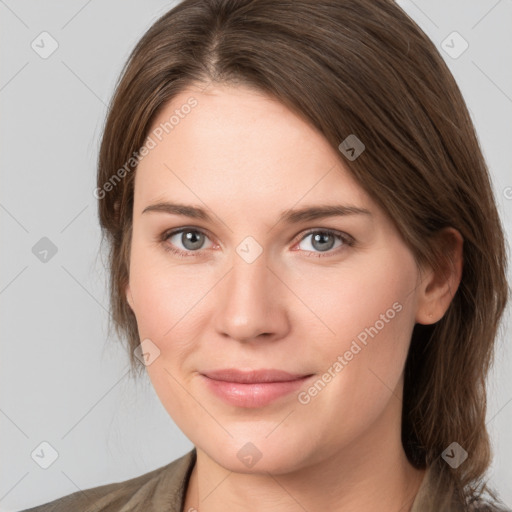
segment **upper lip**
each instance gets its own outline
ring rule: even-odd
[[[311,374],[296,374],[287,372],[282,370],[272,369],[246,370],[234,369],[223,369],[204,372],[203,375],[211,379],[220,381],[240,383],[261,383],[282,382],[298,380],[308,376]]]

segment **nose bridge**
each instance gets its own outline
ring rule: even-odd
[[[277,279],[267,267],[267,259],[263,253],[257,259],[249,263],[237,254],[234,255],[232,268],[219,290],[218,304],[214,307],[218,308],[217,321],[217,329],[220,333],[241,341],[248,341],[264,333],[268,335],[281,335],[287,324],[285,306],[280,300],[277,288],[279,284]]]

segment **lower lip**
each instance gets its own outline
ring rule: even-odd
[[[255,408],[262,407],[269,404],[274,401],[299,389],[311,376],[307,376],[293,381],[262,383],[242,383],[221,381],[212,379],[202,375],[202,378],[208,387],[214,394],[230,404],[235,406],[249,408]]]

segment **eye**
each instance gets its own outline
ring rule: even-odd
[[[354,246],[354,239],[345,233],[327,229],[317,229],[310,231],[301,237],[299,244],[299,249],[307,252],[314,253],[313,256],[321,256],[323,255],[318,253],[327,253],[330,255],[339,251],[348,246]]]
[[[329,229],[315,229],[308,232],[300,237],[297,244],[298,248],[312,256],[322,257],[326,252],[325,256],[329,256],[337,253],[343,250],[347,247],[351,247],[355,244],[355,240],[348,234]],[[168,232],[164,232],[161,237],[162,242],[165,250],[173,253],[180,257],[197,256],[205,249],[205,241],[210,241],[210,248],[214,245],[209,238],[203,231],[196,228],[181,228]]]
[[[164,233],[162,237],[165,249],[182,256],[188,256],[188,253],[198,252],[206,247],[204,247],[205,240],[209,240],[206,234],[199,230],[194,228],[179,228],[181,229]]]

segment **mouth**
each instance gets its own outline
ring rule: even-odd
[[[282,370],[269,369],[253,370],[223,369],[204,372],[200,374],[201,378],[210,392],[227,403],[238,407],[251,408],[263,407],[299,389],[314,374],[299,374],[287,372]]]

